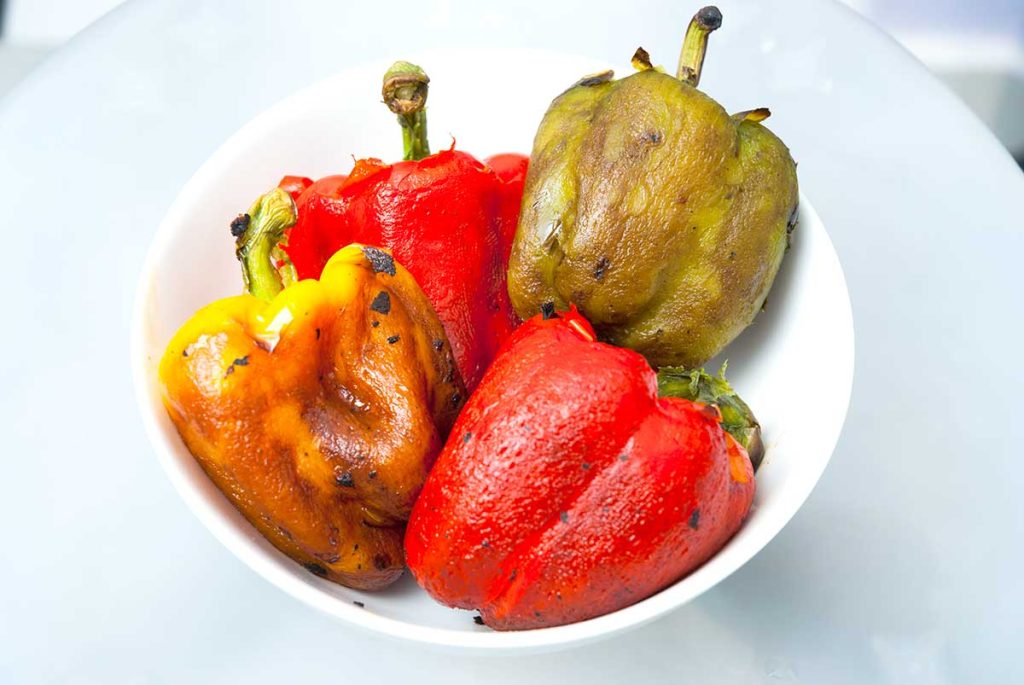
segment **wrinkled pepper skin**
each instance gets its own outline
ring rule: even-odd
[[[405,520],[466,396],[440,322],[411,275],[382,250],[353,245],[341,250],[326,266],[319,281],[305,280],[287,287],[267,303],[249,294],[220,300],[198,311],[174,336],[159,367],[166,407],[185,444],[211,479],[253,526],[280,550],[318,576],[359,589],[379,589],[393,582],[403,571],[402,543]]]
[[[385,164],[375,159],[358,160],[350,176],[331,176],[314,182],[297,200],[298,221],[288,234],[286,250],[300,278],[316,278],[331,255],[342,246],[354,241],[390,247],[396,258],[411,272],[433,304],[452,344],[455,359],[471,392],[503,342],[518,323],[508,299],[505,274],[518,215],[526,161],[501,160],[502,177],[466,152],[450,148],[419,160]]]
[[[554,301],[560,308],[572,303],[591,321],[602,340],[642,352],[653,365],[698,366],[714,356],[750,324],[764,303],[783,258],[799,197],[795,165],[786,146],[758,121],[768,114],[764,109],[731,117],[715,100],[675,77],[650,68],[613,82],[610,72],[580,81],[553,101],[536,134],[508,278],[511,298],[519,317],[533,316],[543,302]]]
[[[657,398],[656,376],[640,354],[594,341],[594,330],[574,311],[550,319],[532,318],[514,333],[461,414],[414,507],[406,535],[407,564],[416,579],[435,599],[449,606],[479,610],[486,625],[499,630],[531,629],[580,621],[628,606],[677,581],[709,558],[737,531],[751,505],[755,486],[751,464],[744,450],[720,426],[716,408],[676,398]]]

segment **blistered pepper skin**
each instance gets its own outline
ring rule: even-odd
[[[410,274],[384,251],[355,245],[342,249],[326,266],[319,281],[306,280],[287,287],[268,303],[247,294],[222,300],[201,309],[173,336],[160,366],[165,405],[185,444],[215,484],[254,527],[276,547],[315,574],[355,588],[377,589],[392,583],[403,571],[402,541],[405,521],[466,395],[440,322]]]
[[[508,298],[505,275],[518,215],[526,167],[526,159],[519,154],[499,157],[500,175],[468,153],[451,148],[418,160],[387,164],[375,159],[359,160],[349,176],[332,176],[316,181],[298,197],[298,222],[289,232],[286,250],[301,278],[316,278],[331,253],[351,241],[386,246],[408,268],[433,304],[445,328],[467,387],[472,391],[502,343],[518,323]]]
[[[677,581],[709,558],[738,530],[752,502],[755,485],[749,457],[721,427],[717,409],[686,400],[657,397],[655,374],[639,354],[597,342],[587,321],[573,312],[552,319],[529,319],[509,340],[460,416],[414,508],[406,536],[407,565],[419,583],[437,600],[449,606],[479,610],[486,625],[499,630],[529,629],[580,621],[628,606]]]

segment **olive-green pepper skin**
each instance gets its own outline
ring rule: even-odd
[[[679,79],[651,68],[618,80],[610,81],[610,73],[583,79],[553,101],[536,134],[508,276],[510,298],[520,318],[530,317],[550,300],[560,309],[574,303],[606,341],[642,352],[652,365],[698,366],[714,356],[750,324],[763,305],[784,256],[798,200],[796,166],[785,144],[756,120],[768,115],[766,110],[731,117],[716,101]]]

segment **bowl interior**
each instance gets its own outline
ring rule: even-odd
[[[226,546],[268,580],[313,606],[365,628],[434,644],[483,649],[550,648],[592,639],[645,622],[697,596],[741,566],[779,531],[810,493],[830,457],[846,413],[853,372],[853,328],[849,301],[839,261],[813,207],[802,197],[798,229],[763,314],[726,352],[730,379],[762,421],[768,454],[757,476],[758,490],[751,515],[737,536],[705,566],[655,596],[613,614],[574,625],[515,633],[496,633],[474,623],[470,612],[447,609],[435,603],[407,577],[383,593],[362,593],[322,581],[288,559],[258,535],[206,477],[185,448],[161,405],[156,369],[164,347],[177,328],[202,304],[240,292],[241,280],[228,229],[229,221],[287,173],[315,177],[348,171],[354,157],[399,158],[401,150],[398,126],[380,102],[380,78],[389,63],[379,62],[343,72],[294,95],[259,116],[223,145],[185,186],[158,231],[140,282],[133,327],[133,359],[136,389],[147,430],[168,475],[194,512]],[[481,157],[504,151],[530,151],[534,130],[552,97],[582,75],[605,69],[609,65],[584,58],[533,50],[446,50],[410,56],[429,71],[432,81],[429,105],[431,141],[435,150],[453,143]],[[476,86],[493,73],[505,73],[505,88],[520,95],[504,101],[500,111],[489,107]]]

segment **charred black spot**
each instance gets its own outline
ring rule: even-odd
[[[646,135],[646,141],[653,145],[658,145],[662,143],[664,139],[662,132],[658,131],[649,131]]]
[[[354,481],[353,477],[351,473],[347,471],[337,475],[335,479],[336,485],[343,487],[354,487]]]
[[[353,552],[354,552],[358,551],[360,546],[359,545],[358,543],[355,543],[353,547]]]
[[[694,18],[699,25],[706,30],[713,31],[721,27],[722,21],[722,15],[719,9],[714,6],[705,6],[698,11]]]
[[[371,324],[374,328],[378,327],[380,324],[381,323],[377,320],[373,320]]]
[[[603,280],[604,277],[607,270],[610,265],[610,260],[606,257],[601,257],[597,263],[594,270],[594,278],[599,281]]]
[[[235,359],[232,363],[235,366],[247,366],[249,362],[249,356],[247,355],[243,357]]]
[[[400,339],[400,335],[394,335],[390,336],[386,339],[388,344],[393,344],[397,343]]]
[[[321,336],[321,329],[316,327],[315,332],[315,336],[316,340],[319,340]]]
[[[457,392],[451,396],[451,402],[452,406],[457,406],[461,401],[461,395]]]
[[[582,469],[585,470],[589,470],[592,464],[585,462],[582,464]]]
[[[444,341],[440,339],[433,339],[432,344],[433,348],[437,351],[441,351],[444,345]]]
[[[540,618],[542,615],[540,611],[535,610],[533,613],[536,618]]]
[[[642,46],[641,46],[636,49],[631,61],[637,69],[641,68],[648,69],[653,68],[649,54]]]
[[[391,565],[391,561],[390,557],[384,554],[377,554],[373,556],[373,561],[374,567],[378,570],[385,570]]]
[[[377,478],[377,471],[375,470],[371,470],[368,474],[368,478],[372,480]]]
[[[541,304],[541,312],[544,320],[549,320],[555,316],[555,309],[554,302],[549,301]]]
[[[384,315],[388,315],[391,307],[390,295],[385,291],[381,291],[375,297],[370,306],[370,309]]]
[[[619,461],[627,461],[628,459],[628,454],[624,453],[623,453],[618,456]]]
[[[586,76],[579,80],[576,84],[578,86],[590,87],[602,84],[607,82],[613,78],[614,72],[610,70],[607,71]]]
[[[736,254],[737,253],[733,250],[734,251],[730,251],[729,256],[728,258],[731,260],[735,258]]]
[[[510,574],[509,577],[509,581],[513,581],[517,577],[518,573],[517,569],[513,569]]]
[[[465,445],[467,443],[471,440],[472,436],[472,433],[470,432],[466,432],[463,437],[463,441]]]
[[[476,625],[481,625],[481,626],[485,625],[482,616],[478,615],[474,615],[473,620]]]
[[[184,357],[188,357],[189,355],[189,353],[188,348],[185,348],[182,352],[182,356]]]
[[[363,254],[370,263],[375,273],[385,273],[391,276],[396,276],[396,269],[394,260],[392,256],[386,252],[376,247],[363,247]]]
[[[488,540],[484,539],[481,543],[481,547],[486,548],[490,548],[490,544]]]
[[[246,213],[240,214],[230,222],[230,232],[233,237],[237,238],[244,234],[248,227],[251,219],[250,215]]]
[[[328,572],[326,568],[316,563],[308,562],[303,564],[303,567],[308,571],[322,578],[326,578],[328,576]]]
[[[564,523],[568,523],[569,517],[568,512],[562,511],[560,514],[560,520]]]
[[[689,519],[688,524],[690,528],[696,530],[698,526],[700,516],[700,512],[699,508],[695,508],[692,513]]]
[[[356,606],[360,608],[365,608],[365,604],[361,601],[357,600],[352,600],[354,601],[352,603]]]

